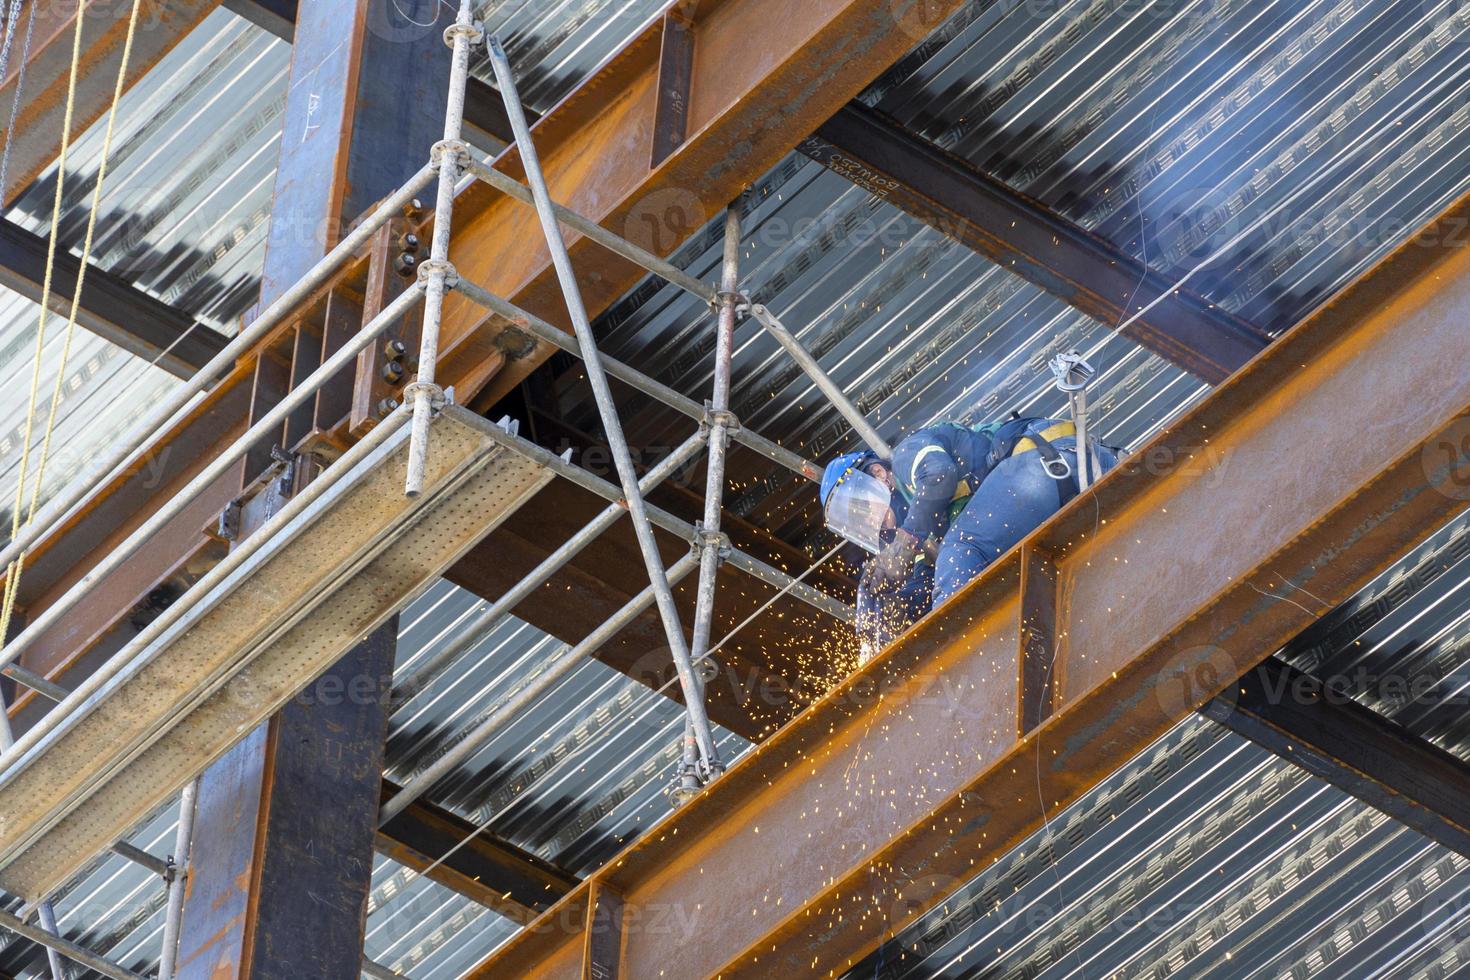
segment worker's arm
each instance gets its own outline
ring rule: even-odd
[[[893,463],[895,476],[900,492],[908,503],[908,510],[901,529],[919,542],[943,533],[948,511],[961,477],[959,466],[942,440],[927,432],[921,431],[903,441],[895,451]]]

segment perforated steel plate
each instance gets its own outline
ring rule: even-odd
[[[43,896],[189,781],[436,579],[441,572],[550,480],[550,472],[492,442],[484,433],[491,423],[453,405],[434,421],[426,492],[413,502],[403,496],[408,427],[403,427],[247,562],[198,601],[180,621],[144,646],[119,652],[134,662],[0,775],[0,887],[31,900]]]

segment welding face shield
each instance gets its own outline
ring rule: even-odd
[[[892,492],[884,482],[861,469],[855,468],[847,471],[827,497],[824,509],[825,522],[829,529],[871,553],[876,554],[882,549],[885,531],[895,527],[896,519],[892,509]]]

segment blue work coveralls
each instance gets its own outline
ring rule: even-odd
[[[1071,422],[1046,419],[1026,419],[969,427],[947,422],[919,430],[894,449],[893,470],[900,493],[909,506],[900,526],[921,542],[933,537],[941,540],[935,565],[932,603],[942,603],[1059,509],[1076,491],[1076,442]],[[1066,480],[1054,479],[1043,464],[1048,443],[1073,474]],[[1118,462],[1112,449],[1096,447],[1097,475],[1107,472]],[[1028,437],[1041,434],[1045,442]]]

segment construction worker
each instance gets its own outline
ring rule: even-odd
[[[878,573],[876,559],[865,562],[859,581],[855,611],[855,628],[859,641],[859,664],[864,663],[930,610],[934,573],[933,558],[936,549],[930,548],[928,554],[918,554],[908,574],[898,579]],[[821,487],[823,503],[830,501],[832,492],[839,484],[849,484],[838,505],[863,509],[872,515],[870,520],[848,521],[845,526],[855,528],[858,536],[844,535],[875,555],[894,540],[907,512],[907,503],[896,491],[889,463],[870,450],[840,456],[826,467]]]
[[[932,603],[942,603],[1077,494],[1075,428],[1070,421],[1033,418],[1014,418],[973,427],[947,422],[920,429],[897,445],[891,463],[868,453],[846,454],[827,464],[821,488],[824,513],[828,527],[874,554],[863,574],[872,576],[871,589],[902,587],[927,549],[934,554]],[[1094,446],[1092,472],[1102,474],[1116,465],[1116,454],[1106,447]]]

